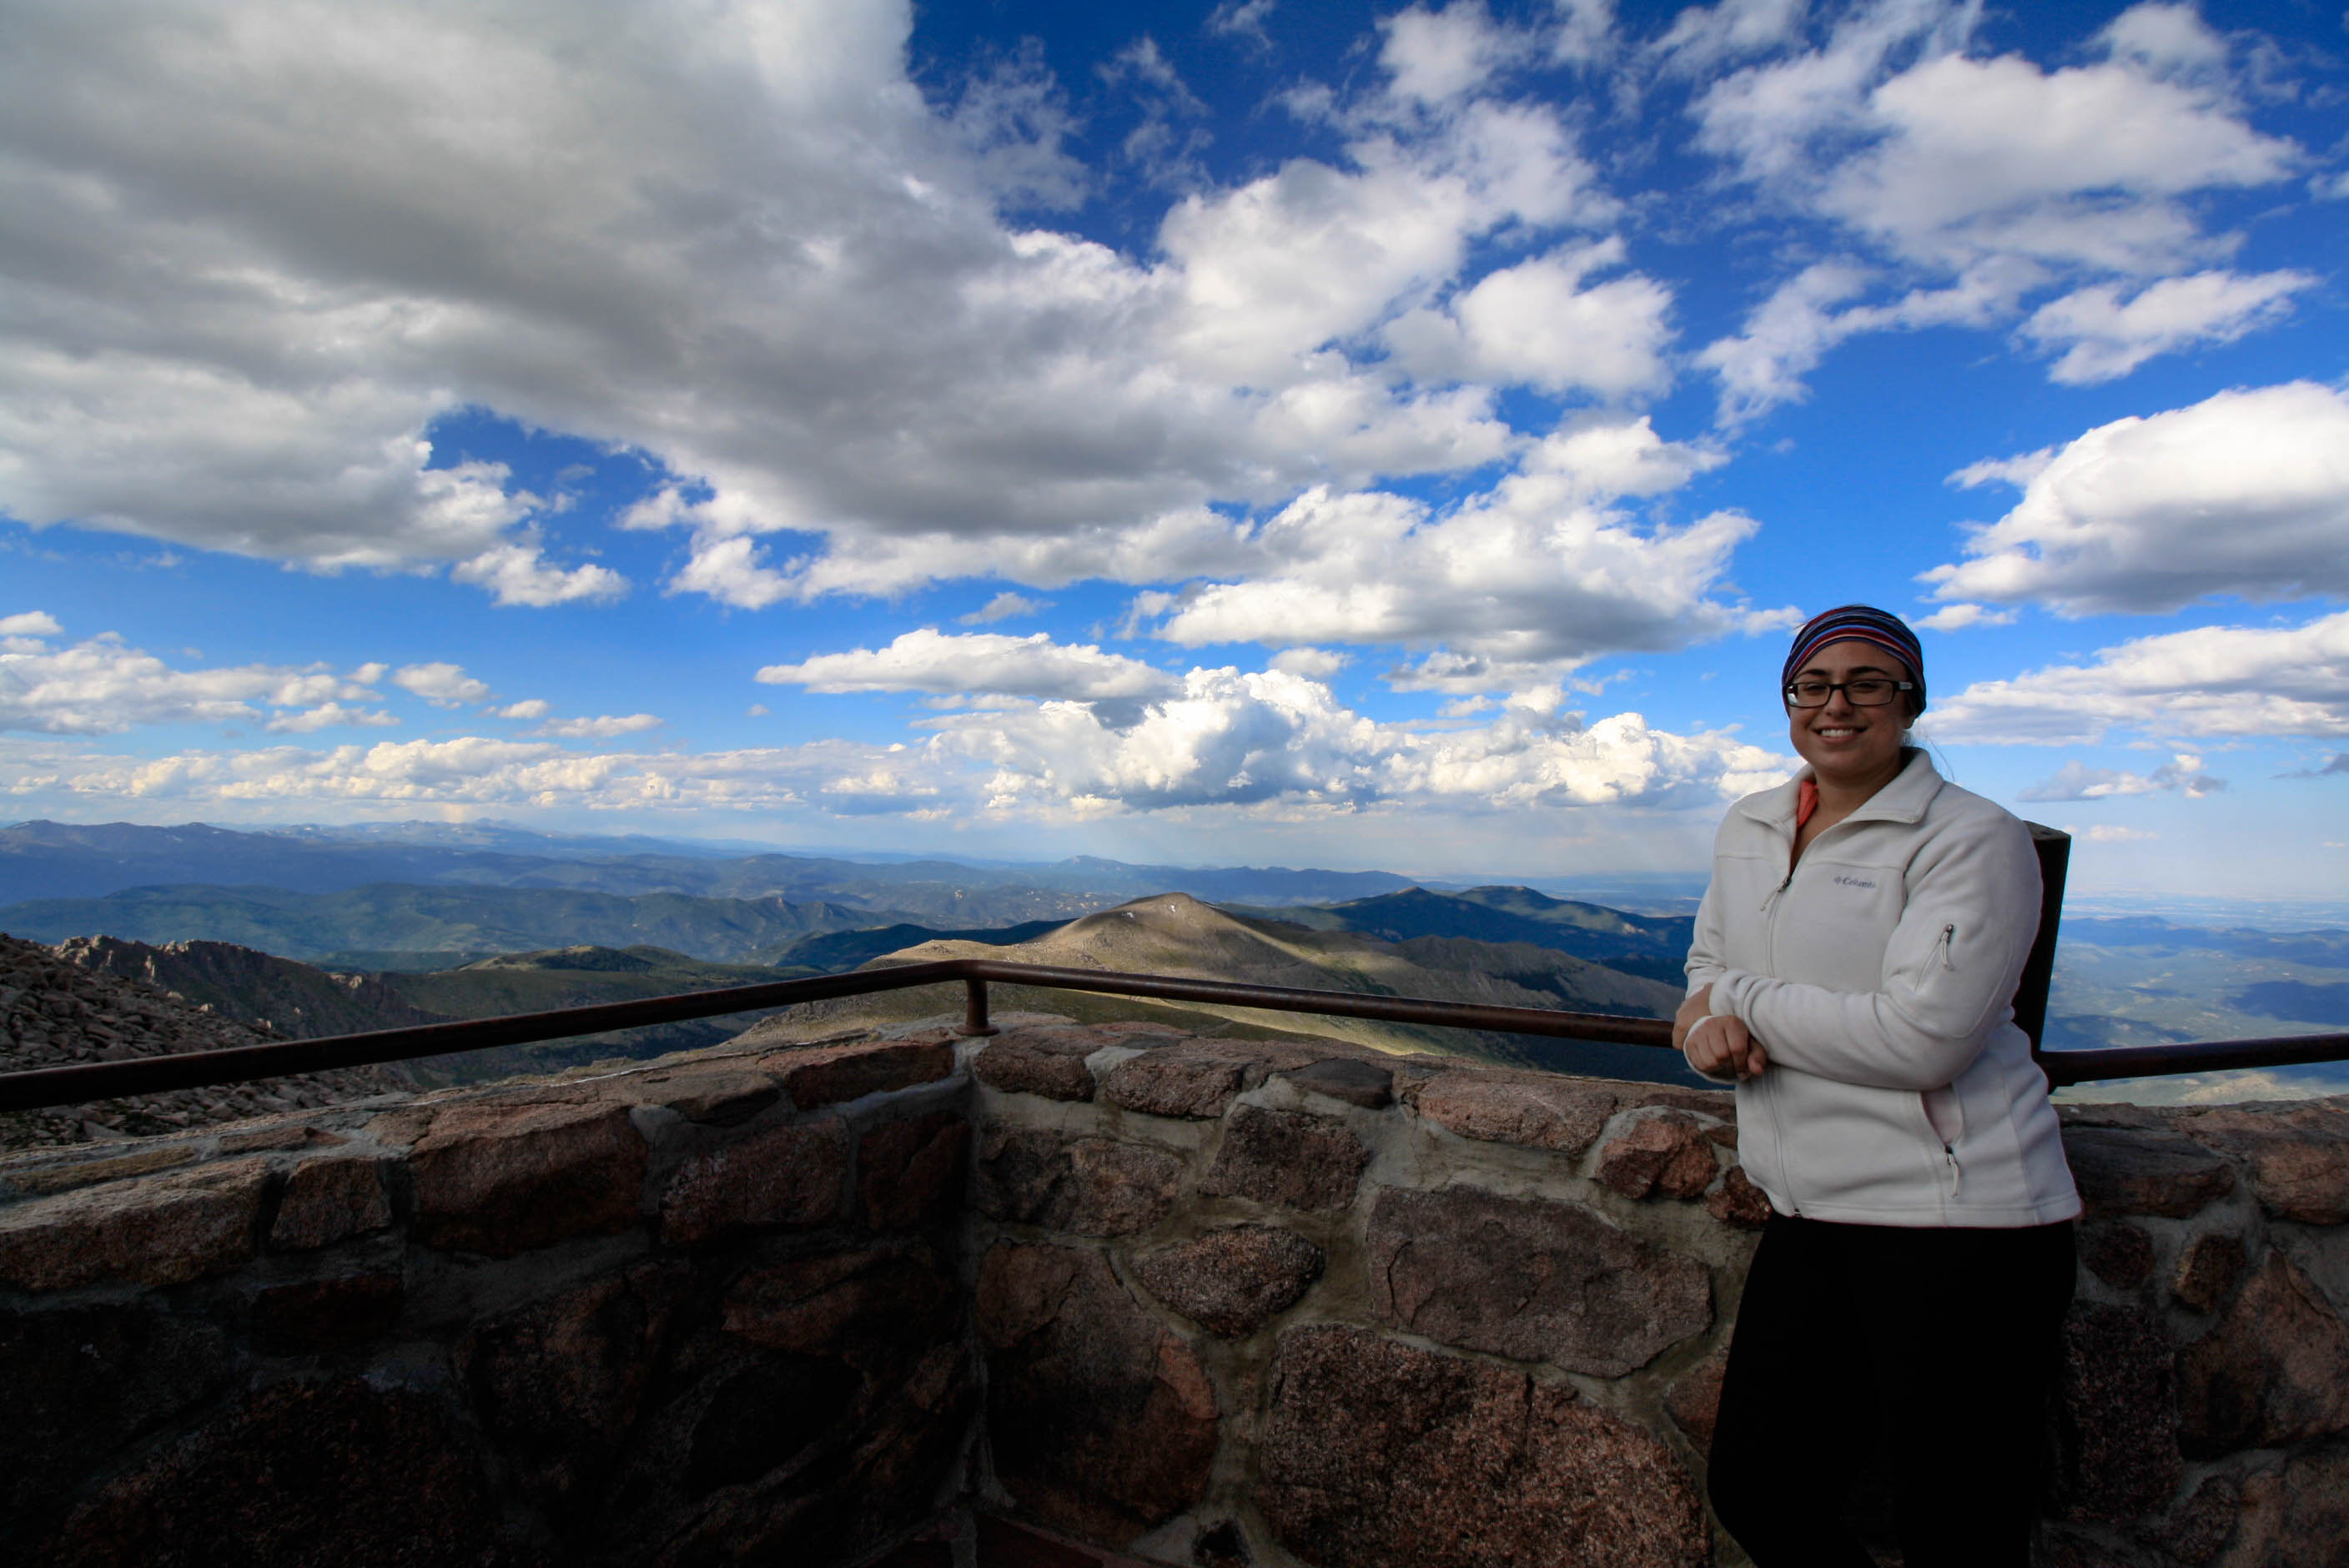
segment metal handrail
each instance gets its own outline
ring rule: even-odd
[[[988,1035],[987,982],[1350,1016],[1553,1037],[1669,1047],[1669,1020],[1459,1003],[962,958],[521,1015],[19,1072],[0,1076],[0,1111],[19,1110],[287,1075],[384,1063],[960,981],[967,987],[964,1035]]]
[[[982,1037],[997,1032],[988,1020],[988,982],[1583,1040],[1670,1047],[1671,1024],[1664,1019],[1462,1003],[965,958],[959,958],[500,1017],[0,1074],[0,1111],[17,1111],[274,1077],[406,1060],[959,981],[967,987],[963,1035]],[[2056,1052],[2037,1057],[2054,1086],[2102,1079],[2349,1059],[2349,1033]]]
[[[2041,1053],[2035,1059],[2054,1087],[2100,1080],[2172,1076],[2195,1072],[2245,1069],[2349,1059],[2349,1033],[2329,1032],[2291,1037],[2274,1037],[2136,1047],[2110,1047]]]

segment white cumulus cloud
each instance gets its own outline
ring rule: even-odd
[[[2123,302],[2117,285],[2103,284],[2081,289],[2040,306],[2021,328],[2023,335],[2044,347],[2064,350],[2050,370],[2051,378],[2068,385],[2092,384],[2123,377],[2153,356],[2194,345],[2227,343],[2282,318],[2292,295],[2317,284],[2314,274],[2291,270],[2248,275],[2216,270],[2158,281]]]
[[[1079,701],[1156,698],[1178,689],[1174,678],[1141,661],[1103,651],[1097,646],[1058,645],[1048,633],[1019,636],[999,634],[947,634],[925,628],[903,634],[885,647],[816,655],[800,663],[763,666],[755,676],[761,683],[801,686],[821,693],[923,691],[937,694],[965,692]]]
[[[128,646],[119,635],[109,633],[55,651],[36,641],[0,652],[0,728],[57,734],[106,734],[142,725],[192,721],[231,723],[261,717],[266,709],[298,711],[278,714],[283,727],[311,728],[331,722],[389,723],[382,715],[345,716],[338,703],[375,697],[365,683],[335,673],[324,664],[297,666],[257,665],[189,670],[172,668],[156,655]],[[324,710],[332,714],[312,725],[303,715]]]
[[[549,720],[533,732],[538,735],[567,738],[608,738],[658,727],[664,721],[651,714],[639,713],[626,716],[605,716]]]
[[[1006,591],[995,594],[979,609],[957,618],[963,624],[986,624],[1007,619],[1036,614],[1050,606],[1048,603],[1015,592]]]
[[[2155,736],[2225,738],[2349,736],[2349,612],[2343,612],[2292,628],[2204,627],[2135,639],[2098,652],[2093,663],[2046,666],[2007,679],[1977,682],[1936,705],[1924,722],[1935,740],[1982,743],[2082,744],[2096,742],[2116,727]]]
[[[398,726],[399,719],[385,711],[353,708],[338,702],[329,702],[315,707],[273,716],[264,726],[264,730],[274,733],[313,733],[325,728],[348,727],[382,727]]]
[[[931,720],[937,732],[917,745],[837,742],[701,753],[574,750],[549,741],[473,738],[310,749],[284,745],[242,752],[187,751],[159,758],[109,754],[52,742],[0,741],[0,796],[70,807],[99,799],[244,815],[471,807],[905,817],[920,821],[980,815],[1051,821],[1112,812],[1222,810],[1339,819],[1371,807],[1479,814],[1579,806],[1704,809],[1785,778],[1790,759],[1720,732],[1668,733],[1627,712],[1595,722],[1510,707],[1491,724],[1433,734],[1374,722],[1335,703],[1325,686],[1282,673],[1197,669],[1133,724],[1112,729],[1080,702],[1027,702]]]
[[[1669,319],[1672,293],[1651,278],[1637,273],[1588,284],[1592,273],[1619,265],[1625,253],[1619,239],[1559,251],[1489,273],[1439,309],[1423,308],[1405,314],[1383,329],[1398,363],[1422,379],[1471,379],[1562,392],[1579,388],[1609,397],[1661,390],[1671,378],[1664,353],[1673,336]]]
[[[2147,775],[2126,770],[2090,767],[2077,761],[2066,763],[2054,777],[2019,791],[2018,799],[2032,801],[2061,801],[2095,799],[2176,791],[2195,799],[2227,789],[2228,781],[2205,771],[2202,758],[2193,753],[2179,753]]]
[[[1480,0],[1455,0],[1438,10],[1417,5],[1380,21],[1384,36],[1379,64],[1390,74],[1395,94],[1428,105],[1443,105],[1474,93],[1503,68],[1534,57],[1537,46],[1532,36],[1496,25]]]
[[[1968,538],[1965,560],[1926,573],[1941,600],[2036,602],[2069,614],[2166,612],[2215,593],[2268,600],[2349,592],[2349,397],[2334,387],[2297,381],[2280,387],[2223,392],[2185,408],[2111,422],[2090,430],[2051,456],[2028,459],[2023,500],[2007,515]],[[1979,466],[1955,477],[1993,477]]]
[[[1219,0],[1204,25],[1208,33],[1245,38],[1261,49],[1270,49],[1270,39],[1265,28],[1265,21],[1274,9],[1278,0]]]
[[[1973,54],[1981,7],[1955,0],[1878,0],[1846,10],[1817,46],[1785,51],[1713,80],[1694,100],[1700,142],[1774,201],[1825,222],[1842,236],[1847,254],[1811,263],[1757,307],[1741,332],[1710,346],[1699,358],[1723,378],[1723,418],[1734,424],[1802,395],[1803,377],[1830,346],[1859,332],[2013,321],[2041,296],[2024,335],[2061,353],[2050,374],[2071,383],[2112,378],[2155,354],[2240,335],[2279,319],[2283,297],[2307,284],[2297,273],[2246,278],[2210,269],[2239,239],[2206,229],[2194,201],[2201,193],[2270,186],[2292,177],[2306,160],[2298,145],[2252,128],[2230,82],[2226,45],[2184,6],[2138,5],[2097,36],[2102,58],[2049,70],[2018,55]],[[1765,6],[1721,7],[1715,15],[1683,15],[1690,47],[1721,58],[1729,22],[1750,18],[1754,39],[1787,33],[1792,21]]]
[[[542,545],[533,540],[503,542],[453,567],[452,579],[490,588],[497,604],[544,606],[574,602],[610,600],[626,593],[628,584],[623,574],[600,565],[585,564],[566,570],[546,563]]]
[[[1603,238],[1621,217],[1559,111],[1471,91],[1499,26],[1464,5],[1394,21],[1392,65],[1345,102],[1318,155],[1186,194],[1133,254],[1006,218],[1012,204],[1076,201],[1087,177],[1060,145],[1071,123],[1033,61],[961,84],[909,77],[910,5],[647,0],[628,21],[525,5],[291,6],[256,0],[127,0],[119,7],[61,7],[0,65],[9,154],[0,190],[13,228],[0,345],[0,509],[30,525],[104,528],[324,569],[440,570],[516,606],[604,601],[629,586],[610,566],[564,559],[550,502],[492,463],[435,467],[434,422],[468,408],[647,457],[671,483],[631,521],[684,532],[684,561],[663,586],[750,610],[827,593],[887,593],[963,574],[1044,588],[1090,576],[1143,584],[1193,577],[1229,530],[1210,507],[1274,508],[1317,481],[1346,488],[1506,461],[1517,442],[1487,386],[1420,387],[1385,364],[1377,331],[1402,312],[1458,299],[1475,351],[1504,368],[1518,329],[1490,342],[1511,292],[1548,288],[1538,271],[1475,292],[1523,243]],[[1661,288],[1630,273],[1580,287],[1576,341],[1581,380],[1517,353],[1518,369],[1606,389],[1657,384]],[[1603,5],[1562,10],[1551,52],[1590,54],[1605,38]],[[1170,96],[1181,86],[1156,53],[1128,51],[1127,66]],[[1227,32],[1260,36],[1268,5],[1220,12]],[[1441,114],[1411,109],[1421,88],[1445,97]]]
[[[1171,346],[1188,366],[1249,384],[1276,386],[1328,377],[1334,368],[1313,358],[1319,350],[1375,326],[1398,300],[1441,286],[1460,273],[1473,240],[1514,221],[1543,226],[1605,222],[1617,211],[1554,114],[1537,107],[1478,103],[1438,135],[1407,146],[1381,129],[1354,143],[1352,170],[1303,158],[1233,191],[1188,197],[1167,213],[1159,238],[1173,264],[1163,279],[1180,292]]]
[[[1044,703],[1027,710],[957,716],[941,721],[940,742],[991,769],[988,802],[999,809],[1049,799],[1147,809],[1282,802],[1347,810],[1379,802],[1422,802],[1473,810],[1584,805],[1682,805],[1716,801],[1785,778],[1786,759],[1721,732],[1686,736],[1655,730],[1638,714],[1620,714],[1586,726],[1578,715],[1540,715],[1512,707],[1491,725],[1435,734],[1373,721],[1337,702],[1326,685],[1284,673],[1200,668],[1188,672],[1179,696],[1152,704],[1139,722],[1112,729],[1075,703]]]
[[[1388,492],[1309,491],[1254,532],[1243,580],[1208,583],[1178,596],[1144,595],[1144,609],[1166,614],[1156,634],[1186,645],[1248,642],[1283,647],[1300,642],[1441,645],[1469,660],[1545,665],[1551,677],[1610,648],[1672,648],[1754,624],[1750,610],[1717,596],[1733,551],[1757,525],[1737,513],[1719,512],[1679,527],[1645,524],[1607,502],[1670,490],[1720,459],[1710,450],[1659,440],[1647,420],[1597,418],[1571,425],[1543,442],[1490,491],[1444,513]]]
[[[1992,610],[1977,603],[1961,603],[1947,605],[1932,613],[1915,618],[1912,624],[1919,628],[1948,632],[1977,626],[1996,626],[2011,624],[2015,618],[2015,612],[2009,610]]]
[[[1324,679],[1346,667],[1350,662],[1350,656],[1340,651],[1307,646],[1284,649],[1274,655],[1268,662],[1269,668],[1289,675],[1309,679]]]
[[[1719,0],[1713,6],[1690,5],[1680,11],[1671,27],[1649,47],[1669,70],[1680,75],[1708,72],[1724,62],[1766,53],[1795,39],[1805,18],[1807,0]]]
[[[484,701],[492,695],[489,685],[467,675],[460,665],[447,662],[431,662],[404,665],[390,675],[391,683],[430,703],[444,707]]]
[[[1946,52],[1920,61],[1869,91],[1862,113],[1881,139],[1830,173],[1819,196],[1823,207],[1917,259],[1957,266],[2013,258],[2085,263],[2139,273],[2168,267],[2211,248],[2178,197],[2204,189],[2260,186],[2285,179],[2299,160],[2292,144],[2255,132],[2223,94],[2150,71],[2137,57],[2047,71],[2015,55],[1980,59]]]

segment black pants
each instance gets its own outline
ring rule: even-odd
[[[1878,1458],[1892,1487],[1898,1533],[1908,1568],[2025,1568],[2040,1479],[2044,1415],[2058,1332],[2074,1289],[2075,1264],[2070,1223],[2009,1230],[1887,1227],[1835,1223],[1773,1215],[1764,1230],[1739,1307],[1710,1458],[1708,1488],[1718,1519],[1761,1568],[1871,1568],[1873,1560],[1838,1517],[1853,1470],[1867,1455]]]

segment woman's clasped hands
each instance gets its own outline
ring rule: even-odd
[[[1672,1039],[1696,1071],[1711,1078],[1733,1076],[1744,1080],[1759,1076],[1768,1065],[1763,1045],[1753,1037],[1744,1022],[1733,1015],[1714,1015],[1712,1011],[1710,984],[1689,996],[1679,1008],[1674,1018]]]

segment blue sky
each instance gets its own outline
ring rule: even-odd
[[[1774,686],[1788,627],[1834,603],[1876,601],[1921,626],[1934,704],[1920,728],[1963,783],[2077,834],[2081,889],[2320,899],[2349,883],[2349,15],[2337,5],[1623,4],[1137,5],[786,4],[342,5],[171,2],[21,6],[0,77],[0,786],[8,817],[254,824],[423,817],[995,856],[1375,865],[1438,877],[1694,870],[1724,803],[1791,766]]]

